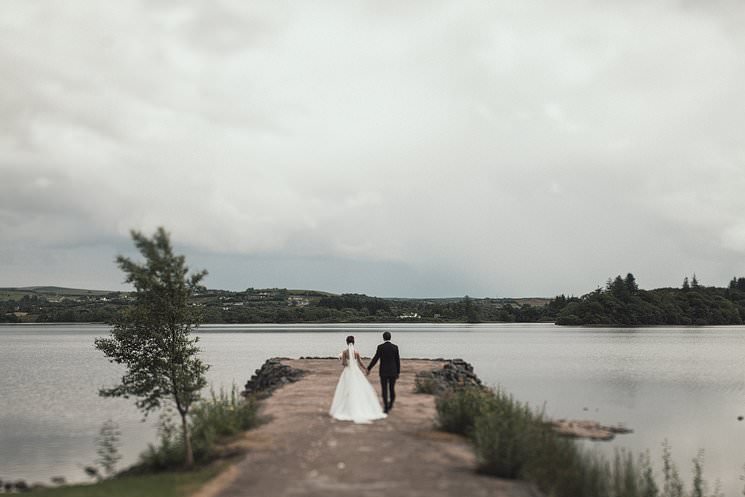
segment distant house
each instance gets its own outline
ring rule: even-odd
[[[399,315],[397,319],[421,319],[421,317],[418,313],[414,312],[410,312],[412,313],[404,313]]]
[[[295,306],[299,307],[306,306],[310,304],[310,301],[306,298],[298,296],[291,296],[287,298],[288,302],[288,306]]]

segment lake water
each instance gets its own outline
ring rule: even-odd
[[[255,369],[271,356],[334,356],[343,348],[345,335],[354,334],[361,352],[372,353],[384,328],[390,330],[404,357],[461,357],[472,363],[482,380],[491,385],[500,385],[520,399],[545,408],[550,417],[589,418],[608,424],[623,423],[634,430],[633,434],[618,436],[614,442],[586,444],[611,454],[615,447],[628,447],[637,452],[649,449],[653,458],[659,460],[663,440],[668,439],[681,473],[689,486],[691,461],[699,449],[705,449],[705,474],[708,480],[720,479],[726,495],[740,495],[742,483],[739,479],[745,459],[745,422],[736,419],[745,413],[745,327],[659,328],[618,329],[557,327],[549,324],[426,325],[267,325],[203,326],[200,332],[204,360],[212,365],[208,379],[216,386],[243,385]],[[123,433],[123,465],[132,463],[154,438],[155,417],[143,423],[131,400],[98,398],[97,389],[115,382],[122,372],[93,347],[93,337],[107,335],[108,327],[95,325],[0,325],[0,477],[47,482],[51,476],[64,476],[70,481],[85,479],[81,468],[96,460],[94,439],[102,423],[110,418],[119,424]]]

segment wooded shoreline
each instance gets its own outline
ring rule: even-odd
[[[554,323],[561,326],[603,326],[612,327],[740,325],[745,323],[745,278],[733,278],[727,287],[703,286],[693,277],[690,282],[687,277],[680,288],[641,289],[630,272],[624,279],[620,276],[607,281],[606,285],[580,297],[561,295],[551,298],[473,298],[468,296],[448,298],[385,298],[356,294],[333,294],[311,290],[265,289],[248,289],[240,292],[202,289],[193,296],[189,304],[200,310],[203,324],[352,324],[429,323],[433,324],[480,323]],[[133,302],[130,293],[66,289],[54,287],[35,287],[31,288],[0,288],[0,323],[110,323]]]

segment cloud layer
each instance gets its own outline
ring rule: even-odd
[[[116,251],[127,250],[128,230],[167,227],[188,257],[212,270],[210,287],[297,286],[392,295],[549,295],[560,292],[584,293],[618,272],[634,271],[643,287],[673,284],[695,270],[703,284],[723,284],[732,274],[745,274],[745,113],[744,4],[731,1],[410,2],[318,2],[290,6],[277,2],[121,2],[97,5],[82,1],[37,2],[9,1],[0,20],[0,60],[6,69],[0,83],[0,254],[4,260],[0,285],[61,283],[115,288],[121,279],[111,262]]]

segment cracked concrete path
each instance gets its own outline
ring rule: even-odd
[[[443,496],[477,497],[482,496],[527,497],[535,495],[526,483],[499,479],[476,474],[474,457],[466,441],[461,437],[436,431],[434,427],[435,403],[432,395],[414,394],[414,377],[417,372],[436,368],[438,363],[426,360],[402,360],[402,375],[397,384],[397,402],[387,419],[364,425],[336,421],[329,417],[328,411],[341,369],[339,361],[326,359],[283,360],[290,366],[305,370],[307,374],[301,381],[283,386],[264,402],[262,413],[271,417],[271,421],[246,435],[247,454],[243,460],[235,464],[198,493],[198,497],[282,497],[286,496],[323,497],[349,496],[362,497],[384,496],[388,497]],[[369,377],[377,391],[379,387],[375,370]]]

